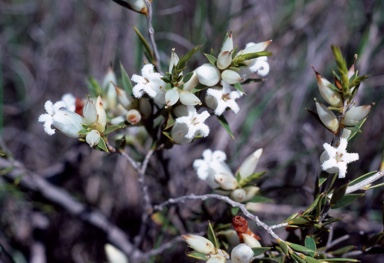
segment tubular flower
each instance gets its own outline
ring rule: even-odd
[[[347,164],[355,161],[359,159],[358,153],[347,153],[346,149],[347,145],[347,139],[341,137],[339,146],[336,148],[331,146],[331,145],[325,142],[323,146],[325,150],[320,158],[322,163],[322,170],[323,170],[329,173],[334,173],[339,172],[339,178],[344,178],[346,174],[347,170]]]
[[[53,126],[58,129],[68,137],[77,138],[79,137],[78,133],[82,128],[82,117],[79,115],[67,109],[66,105],[63,101],[59,101],[54,104],[48,100],[44,106],[47,113],[39,116],[38,121],[43,123],[45,132],[49,135],[53,135],[56,131],[50,126]]]
[[[223,85],[222,89],[210,88],[207,91],[207,95],[205,99],[207,104],[210,108],[214,109],[214,113],[219,116],[220,115],[224,112],[226,108],[230,108],[235,114],[239,111],[239,107],[235,101],[236,99],[240,98],[243,94],[239,91],[231,91],[230,86],[227,82],[223,81],[222,80],[222,85]]]
[[[146,93],[150,97],[154,99],[157,103],[165,104],[165,100],[164,96],[165,92],[165,82],[161,79],[162,77],[161,73],[154,72],[154,66],[151,64],[147,64],[141,69],[142,76],[134,74],[131,79],[133,82],[137,83],[133,88],[133,94],[136,98],[140,98]]]
[[[209,132],[209,127],[203,122],[211,115],[206,111],[201,112],[203,113],[197,113],[196,109],[192,106],[188,106],[188,114],[187,116],[183,116],[176,119],[175,124],[172,130],[172,131],[178,127],[177,124],[183,124],[187,127],[186,132],[187,133],[183,134],[185,138],[190,139],[192,139],[197,136],[201,136],[205,137],[208,136]]]

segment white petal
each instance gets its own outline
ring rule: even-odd
[[[175,87],[171,89],[167,91],[166,90],[165,96],[165,100],[166,104],[168,107],[174,105],[179,99],[179,92],[177,87]]]
[[[185,105],[200,105],[201,103],[200,99],[195,95],[189,92],[183,91],[181,91],[180,98],[180,102]]]
[[[86,142],[90,145],[88,146],[93,147],[97,145],[100,141],[100,135],[99,131],[95,130],[93,130],[89,132],[86,136]]]

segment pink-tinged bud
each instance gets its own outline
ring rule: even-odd
[[[202,104],[199,98],[195,95],[194,94],[183,90],[184,91],[180,91],[180,101],[183,105],[192,106],[196,105],[200,105]]]
[[[217,67],[222,70],[228,68],[230,65],[232,61],[232,51],[224,51],[220,53],[217,59]]]
[[[240,202],[241,203],[245,201],[246,197],[246,193],[244,189],[242,188],[238,189],[236,189],[231,192],[230,197],[233,200],[237,202]]]
[[[216,250],[212,242],[209,240],[203,237],[196,235],[188,234],[186,235],[182,235],[182,237],[187,244],[194,250],[197,252],[208,255],[209,254],[216,254],[215,251]]]
[[[232,70],[224,70],[221,74],[222,79],[225,81],[230,84],[235,84],[243,81],[244,79],[236,72]]]
[[[347,111],[343,120],[342,121],[343,124],[347,126],[354,126],[357,124],[366,117],[369,113],[371,109],[371,105],[362,105],[364,106],[353,107]]]
[[[129,123],[134,125],[140,122],[141,120],[141,115],[139,111],[135,109],[131,109],[133,110],[129,110],[126,116],[126,119]]]
[[[110,244],[106,244],[104,247],[108,263],[128,263],[128,259],[126,255],[125,257],[125,254],[115,247]]]
[[[324,100],[334,107],[338,107],[342,106],[342,100],[341,95],[330,87],[331,83],[326,79],[321,76],[320,74],[315,71],[317,80],[317,82],[320,93]]]
[[[240,244],[231,250],[231,259],[233,263],[250,263],[254,255],[253,251],[248,245],[244,244]]]
[[[241,178],[246,178],[252,174],[253,174],[257,166],[259,160],[262,153],[262,149],[258,149],[245,159],[237,171],[236,174],[240,174]]]
[[[316,102],[316,107],[318,115],[322,123],[329,129],[333,132],[335,132],[338,130],[339,124],[339,123],[335,114],[324,105],[320,103]]]
[[[223,173],[216,173],[214,177],[215,181],[222,189],[227,190],[232,190],[236,188],[238,184],[236,179],[231,174]]]
[[[195,71],[200,83],[203,85],[211,87],[217,84],[220,80],[220,73],[219,69],[212,65],[213,64],[205,63],[196,69],[196,71]]]
[[[175,48],[173,48],[171,54],[171,56],[169,64],[169,71],[167,72],[172,73],[172,71],[173,67],[174,67],[178,64],[179,60],[179,58],[175,51]]]
[[[64,134],[69,137],[73,138],[77,138],[79,137],[78,132],[83,128],[82,125],[82,119],[80,115],[71,111],[63,109],[60,109],[52,118],[52,125],[59,130]]]
[[[243,239],[244,243],[248,245],[248,246],[252,248],[261,247],[261,245],[259,241],[252,235],[246,234],[242,234]]]
[[[86,142],[90,145],[88,146],[93,147],[97,145],[100,141],[100,135],[99,131],[95,130],[93,130],[89,132],[86,136]]]

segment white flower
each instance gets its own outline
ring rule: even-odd
[[[230,86],[227,82],[223,81],[222,80],[222,85],[223,85],[222,89],[218,89],[210,88],[207,91],[206,102],[209,107],[213,109],[216,115],[220,115],[224,112],[227,107],[231,109],[235,114],[239,111],[239,107],[235,101],[236,99],[240,98],[243,94],[239,91],[231,91]]]
[[[187,116],[183,116],[176,119],[175,124],[184,124],[187,126],[188,130],[186,134],[185,133],[185,138],[190,139],[192,139],[197,136],[201,136],[205,137],[208,136],[209,132],[209,127],[203,122],[211,115],[206,111],[201,112],[203,113],[197,113],[196,109],[192,106],[188,106],[188,114]]]
[[[198,159],[194,161],[193,166],[196,171],[198,176],[201,180],[205,180],[212,189],[216,189],[220,186],[215,179],[216,174],[226,175],[226,177],[230,177],[234,178],[233,174],[227,164],[225,163],[226,157],[225,153],[221,151],[216,151],[212,152],[211,150],[207,149],[203,152],[203,159]]]
[[[82,128],[82,120],[81,116],[73,112],[66,109],[66,105],[63,101],[59,101],[54,104],[48,100],[44,106],[47,113],[40,115],[38,121],[44,123],[44,128],[45,132],[49,135],[53,135],[55,133],[55,129],[52,129],[52,125],[63,133],[69,137],[76,138],[78,137],[78,133]]]
[[[131,79],[133,81],[137,83],[133,88],[133,94],[136,98],[140,98],[146,93],[157,102],[160,103],[165,104],[165,97],[164,99],[165,91],[165,82],[161,79],[162,75],[160,73],[154,72],[154,66],[151,64],[147,64],[141,69],[142,76],[134,74]]]
[[[67,93],[63,95],[61,101],[63,101],[65,103],[66,107],[69,111],[71,111],[75,112],[76,108],[76,97],[69,93]]]
[[[253,60],[251,64],[249,65],[249,69],[252,73],[256,73],[261,76],[266,76],[269,72],[270,67],[267,61],[269,59],[265,56],[261,56],[263,57],[259,57]]]
[[[351,162],[355,161],[359,159],[358,153],[347,153],[346,149],[347,145],[347,139],[341,137],[339,145],[337,148],[331,146],[331,145],[325,142],[323,146],[325,150],[320,158],[322,163],[322,170],[323,170],[329,173],[334,173],[339,172],[339,178],[344,178],[346,174],[347,170],[347,164]]]

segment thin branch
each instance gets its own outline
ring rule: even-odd
[[[12,168],[9,172],[5,173],[4,177],[12,183],[18,182],[19,186],[30,191],[37,192],[49,201],[59,205],[68,212],[78,218],[105,232],[109,242],[117,247],[133,259],[142,259],[144,255],[140,250],[134,248],[134,247],[129,241],[129,237],[119,228],[111,222],[100,212],[90,208],[74,199],[69,193],[62,189],[51,184],[40,176],[26,169],[20,162],[3,159],[0,159],[0,170],[6,170]]]
[[[168,200],[158,205],[154,206],[154,209],[160,211],[165,207],[169,205],[178,203],[182,203],[188,200],[198,200],[217,199],[227,203],[233,207],[237,207],[243,212],[244,216],[253,221],[259,226],[263,228],[266,232],[276,239],[280,239],[278,235],[274,232],[272,228],[263,222],[255,215],[254,215],[247,210],[245,205],[234,201],[228,197],[215,194],[198,195],[190,194],[192,195],[183,196],[176,198],[171,198]]]
[[[152,18],[153,14],[152,9],[152,5],[149,0],[144,0],[148,10],[147,21],[148,33],[150,41],[153,51],[156,60],[156,64],[155,66],[157,71],[161,74],[162,74],[161,68],[160,65],[160,57],[156,42],[154,36],[154,31],[155,33],[152,23]]]
[[[367,186],[371,184],[381,178],[384,177],[384,170],[380,170],[382,171],[379,171],[375,174],[364,180],[351,186],[347,187],[346,191],[346,195],[347,194],[363,189]]]

